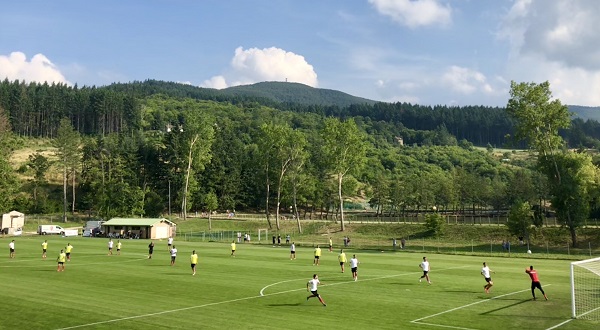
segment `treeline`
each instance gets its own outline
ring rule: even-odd
[[[522,142],[507,139],[507,135],[513,135],[514,121],[505,114],[504,108],[477,106],[451,107],[447,106],[424,106],[406,103],[355,104],[348,106],[290,103],[281,103],[259,93],[252,95],[247,93],[239,94],[234,90],[228,91],[194,87],[189,85],[151,80],[121,84],[114,84],[104,87],[82,87],[59,84],[12,82],[5,79],[0,84],[0,106],[7,111],[14,133],[20,136],[51,138],[55,136],[61,119],[68,118],[77,131],[85,135],[103,135],[141,129],[162,129],[170,123],[155,117],[150,125],[145,118],[141,103],[146,98],[157,94],[168,97],[215,101],[251,108],[262,106],[300,113],[311,113],[326,117],[354,118],[368,133],[383,136],[390,143],[401,137],[406,144],[431,145],[435,130],[455,136],[455,140],[441,139],[453,146],[463,140],[478,146],[513,147],[526,147]],[[600,123],[594,120],[574,119],[571,128],[561,133],[570,147],[600,148]],[[272,89],[272,85],[293,86],[285,83],[264,83],[253,87],[257,90],[261,86]]]

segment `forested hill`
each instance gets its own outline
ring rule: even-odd
[[[575,105],[569,105],[569,110],[574,113],[575,117],[578,117],[584,120],[586,120],[591,119],[596,121],[600,121],[600,107],[579,106]]]
[[[262,82],[250,85],[244,85],[226,88],[222,91],[229,94],[267,98],[281,103],[290,104],[315,105],[346,107],[355,104],[365,104],[374,105],[376,101],[371,100],[354,96],[335,90],[315,88],[300,83],[278,82]]]

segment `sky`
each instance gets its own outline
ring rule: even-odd
[[[424,105],[471,105],[506,106],[511,82],[549,82],[554,96],[569,105],[600,106],[600,1],[596,0],[85,0],[34,0],[22,1],[0,0],[0,79],[102,86],[112,83],[151,79],[179,82],[201,87],[220,88],[266,81],[284,81],[301,83],[314,87],[338,90],[357,96],[384,102],[405,102]]]

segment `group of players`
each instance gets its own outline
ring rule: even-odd
[[[548,299],[540,283],[537,271],[531,266],[524,271],[530,276],[531,282],[531,292],[534,300],[536,300],[535,289],[539,289],[546,301]],[[322,283],[318,278],[318,274],[314,274],[312,278],[307,284],[307,291],[311,291],[311,295],[307,297],[307,301],[313,297],[318,298],[322,305],[326,306],[325,302],[318,292],[318,285]],[[65,270],[65,263],[71,260],[72,245],[69,242],[66,247],[60,251],[57,261],[58,262],[57,271],[60,272]],[[489,293],[494,284],[491,277],[491,273],[494,273],[484,261],[481,273],[486,282],[484,289],[485,293]],[[428,284],[432,283],[429,276],[431,268],[426,256],[419,266],[423,270],[423,274],[419,279],[420,283],[424,278]],[[171,266],[174,266],[178,252],[173,242],[173,238],[169,237],[167,243],[169,252],[171,256]],[[349,260],[353,280],[357,282],[358,276],[358,266],[360,263],[355,255]],[[346,254],[342,248],[338,256],[338,261],[341,268],[341,272],[345,273],[345,264],[348,263]],[[190,262],[192,271],[192,275],[196,275],[196,269],[198,262],[198,256],[195,249],[190,257]],[[321,246],[317,245],[314,252],[313,266],[319,266],[322,253]],[[15,258],[15,242],[13,239],[9,244],[9,258]],[[296,248],[293,241],[290,246],[290,260],[296,260]],[[42,244],[42,258],[46,260],[47,256],[48,243],[46,239]],[[151,259],[154,251],[154,243],[152,240],[148,246],[148,259]],[[114,242],[110,238],[108,242],[108,255],[113,255]],[[235,258],[236,246],[235,241],[231,242],[231,256]],[[117,243],[117,254],[120,255],[122,244],[119,240]],[[332,252],[334,247],[330,238],[329,245],[329,251]]]

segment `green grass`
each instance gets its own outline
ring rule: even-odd
[[[237,258],[229,257],[229,244],[202,242],[175,242],[179,250],[177,265],[170,267],[166,241],[157,241],[153,260],[146,259],[148,240],[124,240],[122,255],[107,256],[106,239],[45,237],[49,240],[49,258],[41,260],[41,236],[16,238],[16,259],[8,259],[8,250],[0,260],[0,299],[4,306],[0,318],[0,329],[57,329],[71,327],[102,329],[198,328],[209,329],[294,329],[319,328],[433,329],[442,326],[476,329],[504,329],[516,327],[527,329],[545,329],[570,319],[569,262],[562,260],[530,260],[523,258],[486,257],[428,254],[432,267],[432,285],[418,282],[421,253],[348,250],[348,255],[356,253],[360,261],[359,281],[353,283],[349,270],[344,274],[340,272],[335,253],[324,251],[321,266],[312,266],[312,248],[298,248],[298,260],[290,261],[288,247],[274,248],[269,245],[238,244]],[[550,301],[530,301],[529,281],[523,270],[531,263],[536,267]],[[319,291],[329,306],[323,307],[314,299],[306,302],[305,284],[316,271],[323,283]],[[56,272],[56,255],[68,241],[74,246],[72,261],[67,263],[65,272]],[[483,293],[483,278],[479,273],[482,261],[487,261],[492,269],[495,284],[490,295]],[[560,329],[597,329],[600,324],[596,322],[574,320]],[[196,249],[201,259],[197,275],[192,277],[188,259],[192,249]],[[6,247],[9,241],[6,237],[0,241]],[[264,297],[259,294],[264,287]]]

